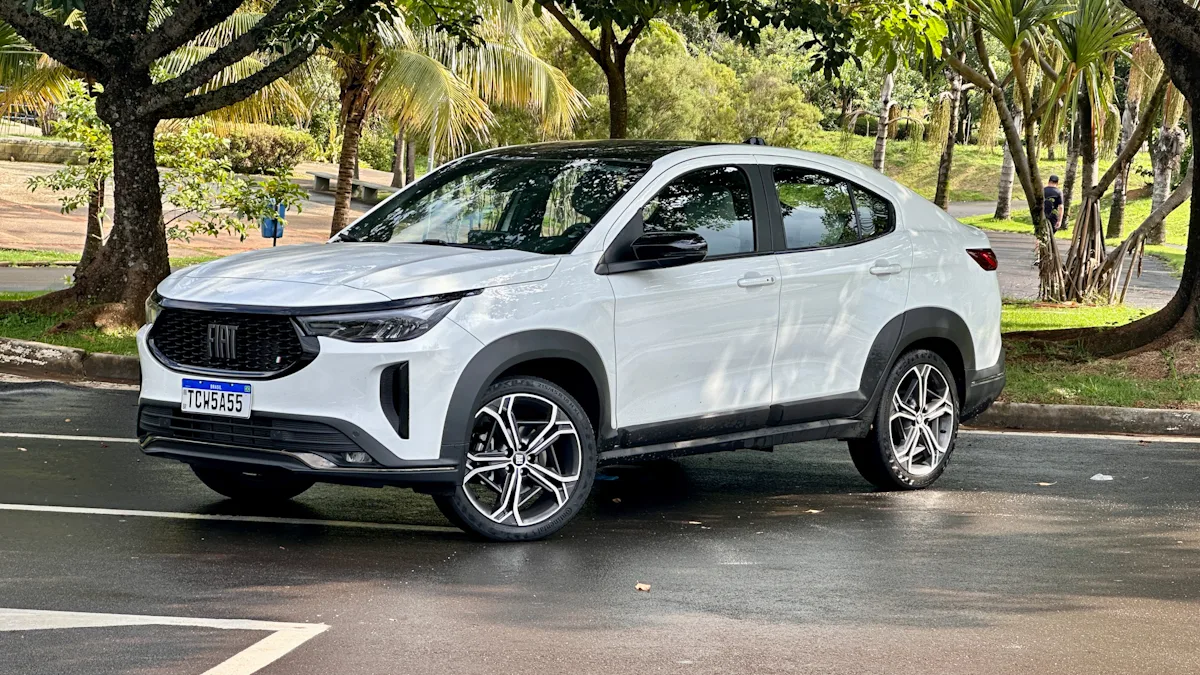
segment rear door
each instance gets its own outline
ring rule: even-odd
[[[716,435],[752,424],[764,424],[772,396],[771,367],[776,341],[780,285],[778,264],[771,252],[763,188],[757,184],[757,167],[732,161],[716,165],[710,160],[694,160],[663,175],[650,188],[643,209],[643,231],[690,231],[702,235],[709,246],[706,260],[678,267],[613,274],[609,276],[615,294],[616,412],[618,426],[625,431],[628,445]]]
[[[780,164],[763,167],[764,181],[773,192],[772,209],[784,237],[778,257],[781,275],[780,326],[772,372],[773,402],[783,408],[783,423],[857,414],[865,400],[861,387],[865,371],[887,367],[867,359],[878,337],[886,343],[885,326],[903,312],[907,300],[912,251],[907,235],[896,228],[897,216],[894,205],[875,191],[837,174],[800,165]],[[892,344],[884,344],[889,357]]]

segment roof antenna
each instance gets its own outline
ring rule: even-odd
[[[761,146],[768,146],[767,142],[763,138],[755,136],[752,136],[747,138],[744,142],[745,144]]]

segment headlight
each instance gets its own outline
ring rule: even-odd
[[[163,309],[159,302],[160,298],[156,290],[145,300],[145,318],[146,324],[153,324]]]
[[[457,299],[438,301],[408,307],[374,312],[303,317],[297,319],[307,334],[332,338],[352,342],[396,342],[410,340],[425,334],[450,312],[458,301]]]

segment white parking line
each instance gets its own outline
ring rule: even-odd
[[[452,527],[403,524],[277,517],[210,514],[82,507],[0,503],[0,511],[38,512],[127,517],[140,517],[187,520],[237,522],[335,527],[380,530],[433,533],[461,533],[460,529]]]
[[[172,626],[195,627],[231,630],[270,631],[271,634],[218,665],[204,672],[203,675],[251,675],[282,657],[330,627],[325,624],[290,623],[235,619],[215,619],[169,616],[112,614],[0,608],[0,632],[81,628],[141,626]]]
[[[110,437],[94,436],[65,435],[7,432],[0,432],[0,438],[10,438],[52,440],[80,441],[93,442],[118,443],[137,443],[137,438]]]

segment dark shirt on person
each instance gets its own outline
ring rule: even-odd
[[[1064,203],[1064,199],[1062,191],[1058,188],[1053,186],[1046,186],[1044,189],[1044,214],[1046,218],[1056,223],[1058,222],[1060,215],[1059,211]]]

